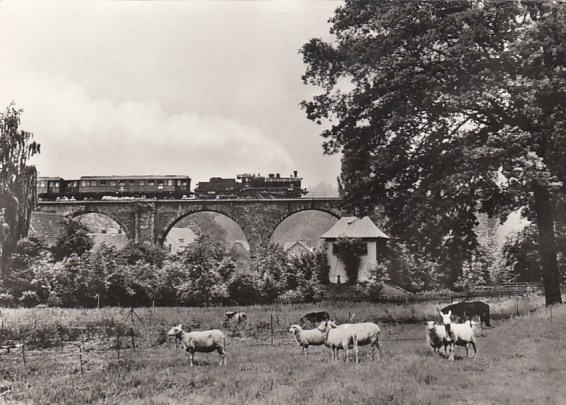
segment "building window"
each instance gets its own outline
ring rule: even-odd
[[[145,184],[146,183],[142,180],[139,181],[139,186],[144,186]]]
[[[169,180],[167,181],[168,185],[169,186],[173,186],[174,185],[173,182],[175,181],[171,180]]]
[[[119,182],[119,186],[121,187],[125,186],[125,181],[121,180]]]
[[[149,180],[148,183],[149,186],[154,186],[154,180]]]
[[[135,181],[134,180],[130,180],[129,182],[130,186],[134,186],[135,185]]]
[[[111,181],[110,184],[110,186],[116,186],[116,182],[115,181]]]
[[[40,187],[45,187],[45,182],[43,181],[40,182]]]

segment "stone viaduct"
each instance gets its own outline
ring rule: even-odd
[[[112,219],[120,225],[129,239],[139,243],[149,242],[162,245],[168,232],[180,219],[191,214],[204,211],[216,212],[227,216],[239,225],[245,235],[250,246],[250,253],[253,257],[260,247],[268,244],[272,234],[279,224],[288,217],[301,211],[314,210],[325,212],[339,218],[343,214],[339,208],[340,198],[320,198],[314,199],[303,198],[299,199],[250,199],[214,200],[123,200],[101,201],[40,201],[36,210],[43,212],[55,213],[69,217],[74,217],[90,213],[99,213]]]

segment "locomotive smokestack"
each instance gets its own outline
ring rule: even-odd
[[[276,176],[277,179],[281,178],[280,177],[280,173],[277,173]]]
[[[298,173],[295,169],[295,171],[293,171],[293,177],[295,177],[295,179],[298,175]]]

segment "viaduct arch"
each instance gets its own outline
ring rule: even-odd
[[[342,212],[339,207],[340,199],[336,198],[302,199],[245,199],[223,200],[123,200],[101,201],[40,201],[36,211],[54,213],[70,217],[74,217],[89,213],[98,213],[107,216],[117,222],[124,230],[128,238],[138,243],[148,242],[162,245],[169,230],[183,217],[202,211],[213,211],[224,215],[231,219],[239,225],[245,235],[250,246],[250,255],[255,255],[259,248],[268,244],[272,234],[279,224],[288,217],[299,212],[309,210],[315,210],[328,213],[338,218],[342,217]]]

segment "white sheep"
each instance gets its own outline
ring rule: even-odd
[[[293,333],[293,335],[296,341],[303,348],[303,352],[306,356],[308,354],[307,350],[309,345],[318,346],[324,344],[326,339],[326,334],[318,329],[303,330],[301,326],[295,324],[290,326],[289,332]]]
[[[379,327],[375,323],[369,322],[365,322],[361,323],[353,323],[341,325],[337,328],[349,329],[354,337],[354,350],[356,361],[358,362],[358,346],[370,345],[372,349],[372,362],[375,358],[376,348],[380,353],[382,350],[379,340],[381,331]]]
[[[340,348],[344,349],[346,356],[346,361],[348,361],[349,355],[349,345],[352,343],[355,357],[356,364],[359,362],[358,355],[358,347],[369,344],[372,348],[372,361],[375,357],[375,350],[382,350],[379,340],[380,336],[380,328],[375,323],[367,322],[352,324],[345,324],[338,326],[333,321],[328,321],[320,324],[318,329],[326,332],[327,336],[325,344],[333,350],[333,360],[337,359],[337,355]]]
[[[193,365],[195,352],[200,352],[207,353],[217,351],[220,357],[220,365],[226,365],[226,341],[224,333],[217,329],[201,331],[185,332],[182,328],[182,323],[170,329],[167,336],[174,336],[178,339],[180,339],[184,350],[190,353],[189,360],[191,368]]]
[[[425,328],[427,342],[430,347],[435,353],[439,353],[439,349],[443,347],[446,355],[447,353],[447,347],[449,343],[447,339],[446,328],[444,325],[440,325],[435,321],[427,321],[426,324],[426,330]]]
[[[449,360],[454,362],[454,357],[455,345],[466,347],[466,357],[469,358],[469,352],[468,345],[472,345],[474,352],[473,358],[475,358],[477,354],[477,350],[474,332],[474,327],[476,323],[474,321],[470,320],[462,324],[455,324],[451,322],[451,310],[446,314],[440,312],[446,331],[449,350]]]
[[[353,343],[353,336],[351,335],[349,330],[341,329],[337,329],[336,323],[333,321],[324,321],[316,328],[321,331],[325,336],[325,340],[324,344],[331,349],[331,361],[338,361],[338,350],[342,348],[345,352],[345,360],[349,361],[349,345]]]

